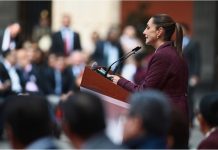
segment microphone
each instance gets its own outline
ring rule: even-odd
[[[138,46],[136,47],[129,52],[127,54],[120,58],[109,66],[104,76],[107,77],[107,75],[111,68],[114,64],[120,61],[121,62],[129,57],[134,54],[139,50],[142,48],[139,46]],[[119,65],[113,70],[116,71],[117,69],[117,67],[121,64],[117,64]],[[113,73],[114,75],[114,72]]]
[[[91,68],[92,70],[96,70],[98,66],[98,63],[96,61],[91,64]]]

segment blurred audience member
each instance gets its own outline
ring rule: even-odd
[[[142,46],[142,44],[138,38],[137,39],[136,33],[136,29],[132,26],[126,26],[123,31],[123,33],[120,38],[120,42],[123,50],[124,55],[131,51],[133,49],[138,46]],[[136,72],[136,62],[134,57],[132,56],[125,60],[123,68],[121,74],[123,77],[131,81],[135,81],[133,79],[133,77]]]
[[[211,94],[204,96],[200,102],[199,107],[199,111],[197,115],[197,118],[200,124],[200,128],[205,137],[200,143],[198,146],[198,149],[218,149],[218,140],[217,142],[218,136],[218,98],[218,94],[216,93],[212,94]]]
[[[62,28],[57,32],[52,35],[52,42],[51,51],[57,53],[61,53],[65,55],[66,56],[68,56],[72,51],[77,50],[81,50],[81,46],[80,37],[78,33],[71,29],[70,30],[71,18],[69,15],[64,15],[62,18]]]
[[[82,77],[85,67],[87,61],[84,53],[79,51],[75,51],[74,53],[73,51],[67,59],[69,60],[67,60],[68,62],[69,68],[73,78],[74,78],[76,82],[78,87],[80,86],[81,81]]]
[[[93,31],[91,34],[91,41],[92,43],[91,54],[94,53],[94,52],[96,48],[97,42],[100,41],[101,38],[100,37],[99,33],[97,31]]]
[[[48,51],[50,49],[51,43],[51,30],[49,22],[48,14],[49,16],[49,14],[47,10],[42,10],[40,14],[39,23],[39,25],[35,26],[33,30],[32,36],[32,40],[38,44],[39,48],[43,50],[44,51]]]
[[[32,93],[42,94],[42,91],[40,85],[39,76],[42,74],[40,74],[35,66],[31,64],[30,59],[28,56],[28,50],[26,49],[19,49],[17,52],[17,67],[18,71],[22,84],[23,92],[27,92],[27,93],[31,92]]]
[[[188,126],[187,121],[181,112],[174,108],[173,107],[171,114],[170,126],[168,134],[167,143],[167,148],[172,149],[188,149],[189,135],[189,124]]]
[[[106,40],[101,40],[96,43],[96,48],[91,58],[92,59],[98,63],[98,65],[102,66],[107,67],[109,66],[119,58],[123,56],[123,51],[120,44],[119,39],[119,32],[117,28],[113,27],[111,27],[108,32]],[[115,64],[112,68],[112,70],[114,69],[116,65]]]
[[[56,149],[58,148],[51,135],[51,120],[48,103],[47,102],[43,97],[23,95],[19,95],[21,96],[12,96],[7,99],[7,102],[5,106],[4,117],[6,134],[11,145],[13,149]]]
[[[169,98],[167,97],[162,93],[157,91],[151,90],[145,90],[147,91],[137,92],[135,93],[129,98],[130,106],[129,112],[126,121],[124,125],[123,138],[123,144],[129,148],[130,149],[163,149],[167,148],[167,137],[168,129],[170,125],[170,116],[171,108],[169,102]]]
[[[20,36],[21,28],[20,24],[17,22],[15,22],[11,24],[7,26],[7,27],[4,32],[3,36],[1,37],[0,38],[1,53],[8,50],[12,50],[17,49],[22,47],[22,40]]]
[[[16,68],[15,67],[15,66],[17,62],[17,51],[13,50],[6,50],[8,51],[4,51],[2,54],[4,58],[2,62],[0,64],[0,74],[1,82],[7,85],[9,85],[11,86],[4,91],[1,91],[0,95],[4,97],[12,94],[13,93],[19,93],[23,91],[21,84],[21,80],[18,73]]]
[[[105,120],[105,114],[104,110],[103,105],[100,98],[92,94],[83,92],[79,92],[68,98],[68,100],[64,101],[62,105],[63,115],[63,128],[66,134],[69,138],[73,145],[76,149],[119,149],[120,147],[112,143],[112,142],[107,136],[105,133],[105,129],[106,125]]]
[[[56,54],[56,59],[53,68],[48,67],[46,71],[46,75],[47,81],[46,79],[47,85],[47,94],[53,94],[59,96],[60,96],[63,94],[65,94],[72,90],[74,91],[77,90],[77,85],[76,87],[75,81],[72,77],[70,72],[67,68],[66,70],[65,57],[61,54]]]
[[[192,127],[192,123],[194,115],[194,93],[196,88],[199,83],[200,79],[200,70],[201,62],[200,47],[199,43],[191,38],[190,34],[190,30],[188,25],[184,23],[182,23],[183,35],[183,53],[188,65],[189,73],[189,84],[188,98],[189,106],[190,122]]]

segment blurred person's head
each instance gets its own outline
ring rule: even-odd
[[[129,25],[125,27],[123,31],[123,34],[129,37],[135,37],[136,35],[136,30],[134,26]]]
[[[42,10],[40,13],[40,19],[39,17],[40,26],[43,27],[48,27],[49,25],[49,17],[48,19],[49,14],[48,10]]]
[[[91,39],[93,43],[95,43],[100,40],[100,36],[98,32],[97,31],[93,31],[91,35]]]
[[[128,143],[130,141],[137,139],[141,137],[148,138],[153,136],[158,137],[166,137],[168,131],[170,118],[170,114],[171,108],[169,102],[169,98],[161,92],[153,90],[148,90],[146,91],[138,92],[131,95],[129,98],[130,107],[129,112],[127,116],[127,119],[124,125],[123,138],[124,143]]]
[[[56,70],[63,71],[64,70],[66,66],[65,57],[63,54],[56,54],[56,59],[54,63],[54,67]]]
[[[115,42],[119,39],[120,33],[118,28],[116,27],[111,27],[108,32],[107,35],[107,40],[111,42]]]
[[[35,64],[43,64],[44,63],[45,53],[40,49],[36,48],[34,49],[35,48],[31,49],[32,51],[32,57],[31,62]]]
[[[70,15],[66,14],[64,14],[62,18],[62,26],[66,27],[70,27],[71,22],[71,18]]]
[[[18,50],[17,51],[17,65],[22,68],[24,68],[28,65],[30,64],[30,58],[28,56],[28,51],[25,49],[20,49]]]
[[[50,117],[49,112],[48,104],[45,98],[37,96],[24,95],[21,95],[17,96],[10,96],[7,100],[4,111],[4,123],[6,131],[7,136],[12,147],[12,148],[19,149],[23,149],[36,140],[43,137],[50,135],[50,131],[51,121]]]
[[[167,148],[172,149],[188,149],[189,135],[189,125],[186,118],[184,116],[178,109],[174,108],[173,108],[171,112],[171,115],[170,126],[167,139]]]
[[[7,50],[2,53],[2,54],[5,60],[7,60],[13,67],[17,62],[17,51],[15,50]]]
[[[159,15],[152,16],[147,23],[147,25],[143,33],[146,39],[146,40],[145,44],[153,46],[156,49],[165,42],[167,41],[171,41],[172,39],[173,34],[176,30],[176,38],[175,43],[177,51],[181,56],[182,52],[182,39],[183,35],[181,25],[175,22],[169,15],[165,14],[157,14]]]
[[[8,29],[9,27],[11,37],[14,38],[20,33],[21,29],[21,27],[19,23],[15,22],[16,23],[11,23],[13,24],[9,25]]]
[[[218,94],[216,93],[212,93],[214,94],[209,94],[204,96],[201,100],[199,106],[199,110],[197,116],[197,118],[200,124],[200,128],[203,134],[206,134],[211,128],[216,127],[218,126]]]
[[[105,114],[103,106],[101,99],[97,96],[90,93],[82,92],[78,92],[71,96],[64,102],[62,106],[63,114],[63,127],[66,134],[69,138],[75,147],[76,148],[81,148],[81,147],[84,143],[88,139],[96,134],[101,132],[105,130],[106,125],[105,120]]]
[[[76,65],[85,64],[86,61],[85,58],[84,54],[80,51],[73,51],[68,58],[68,64],[72,65]]]
[[[49,53],[48,55],[47,62],[49,67],[54,68],[56,60],[56,54],[54,53]]]

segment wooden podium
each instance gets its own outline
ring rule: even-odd
[[[115,84],[111,81],[100,74],[94,71],[89,67],[85,67],[85,69],[80,87],[80,89],[94,93],[101,97],[102,100],[104,105],[107,119],[107,133],[110,138],[116,143],[118,143],[122,142],[122,134],[123,116],[127,111],[129,107],[129,104],[127,103],[127,99],[130,94],[130,93],[121,87]]]
[[[106,78],[94,71],[89,68],[91,67],[86,67],[84,72],[81,84],[81,87],[86,88],[99,93],[113,98],[121,101],[126,102],[127,97],[129,96],[129,92],[121,87],[113,83],[113,82]]]

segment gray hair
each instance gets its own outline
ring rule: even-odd
[[[143,126],[146,131],[147,134],[160,135],[165,135],[167,132],[169,127],[170,121],[171,105],[170,107],[169,99],[166,95],[159,91],[153,90],[145,90],[147,91],[137,92],[133,94],[129,97],[130,107],[129,116],[134,117],[140,117],[143,121]]]

